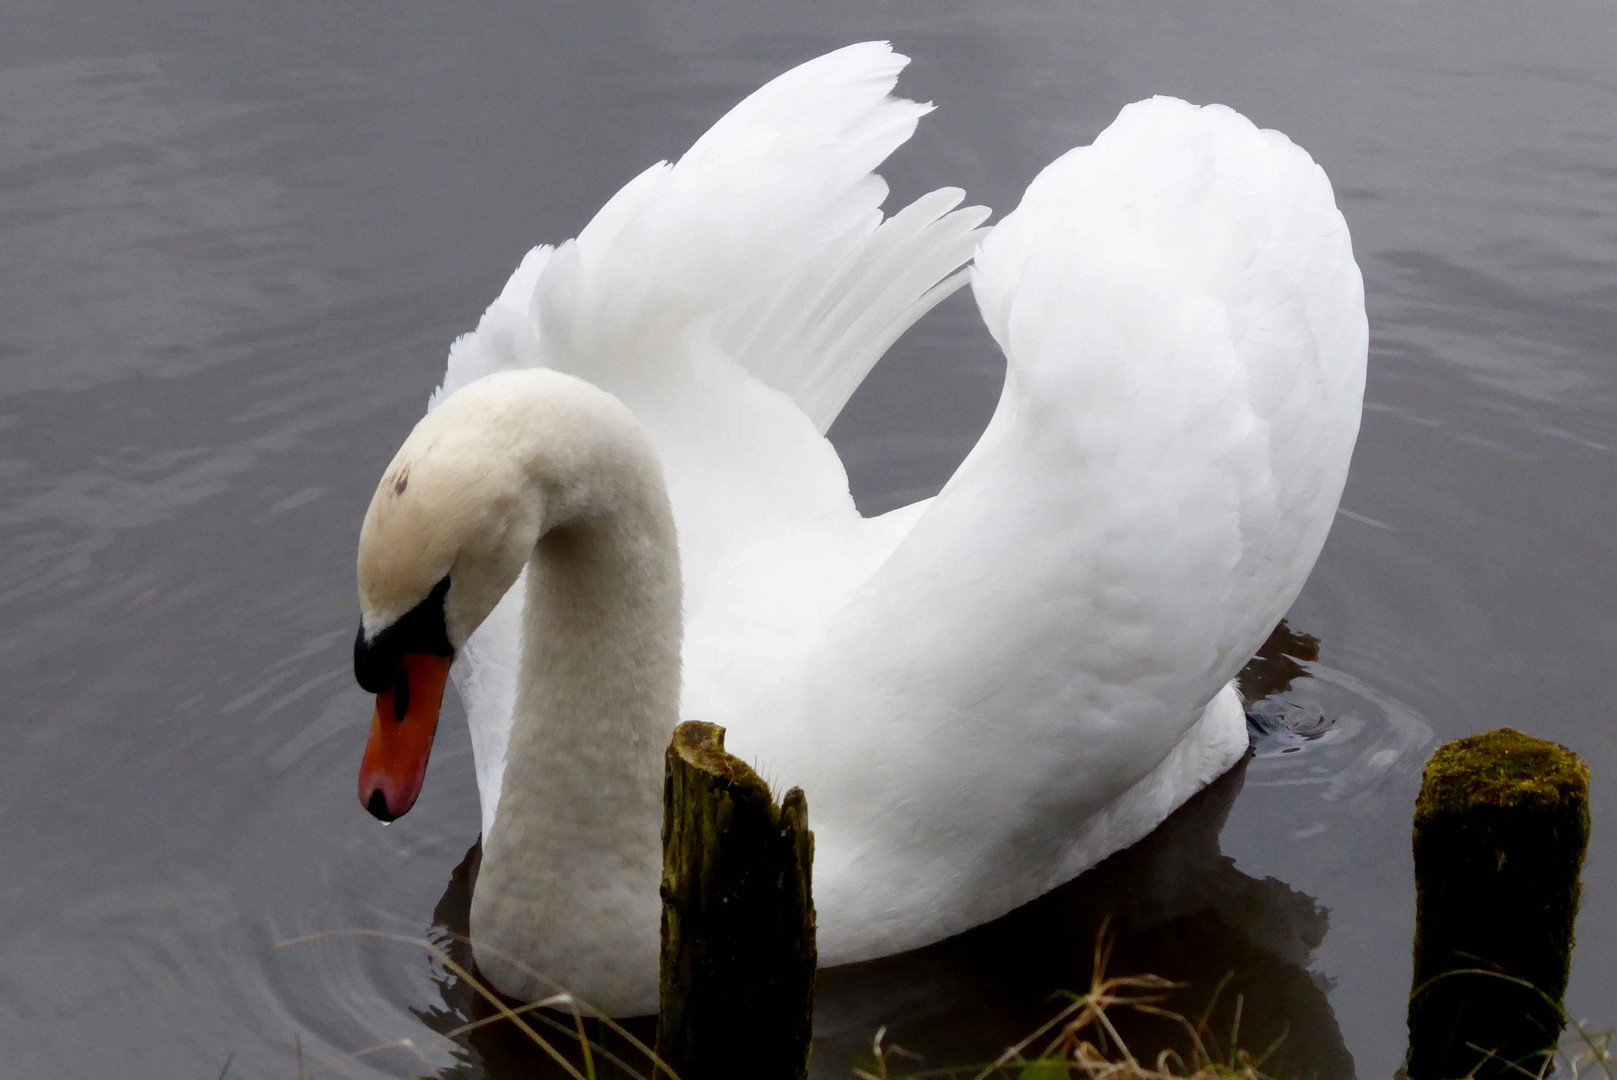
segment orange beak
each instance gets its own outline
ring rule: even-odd
[[[387,823],[405,814],[414,804],[423,784],[451,658],[409,652],[403,655],[392,687],[377,695],[375,713],[359,773],[358,795],[361,802],[376,818]]]

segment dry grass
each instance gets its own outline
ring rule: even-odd
[[[918,1080],[944,1077],[975,1080],[1061,1080],[1078,1077],[1088,1080],[1268,1080],[1262,1068],[1279,1043],[1257,1056],[1235,1048],[1239,1034],[1241,1002],[1238,998],[1226,1052],[1207,1025],[1212,1003],[1195,1022],[1164,1005],[1184,985],[1154,975],[1116,976],[1106,975],[1113,941],[1103,924],[1095,949],[1091,985],[1087,993],[1070,995],[1068,1003],[1048,1021],[986,1065],[961,1068],[893,1070],[896,1061],[920,1059],[898,1047],[884,1046],[884,1029],[875,1035],[872,1067],[853,1070],[857,1080]],[[1132,1053],[1108,1014],[1115,1010],[1128,1010],[1164,1019],[1180,1027],[1187,1037],[1188,1057],[1166,1049],[1147,1061]]]
[[[504,1022],[512,1024],[572,1080],[597,1080],[597,1059],[609,1063],[628,1076],[679,1080],[650,1047],[621,1025],[515,958],[504,957],[553,990],[549,997],[513,1007],[434,942],[418,937],[376,930],[332,930],[278,942],[277,948],[292,947],[340,937],[371,939],[412,945],[425,951],[447,971],[463,981],[493,1008],[495,1013],[439,1033],[450,1044],[476,1030]],[[311,1063],[305,1063],[300,1045],[296,1052],[295,1080],[313,1080],[335,1074],[339,1069],[384,1052],[402,1050],[413,1054],[430,1071],[435,1067],[409,1036]],[[617,1053],[587,1038],[585,1020],[597,1021],[625,1042],[644,1062],[633,1066]],[[577,1049],[574,1059],[563,1048]],[[450,935],[465,944],[470,942],[458,935]]]
[[[1279,1040],[1258,1055],[1237,1048],[1242,1002],[1237,996],[1234,1020],[1226,1038],[1211,1032],[1208,1021],[1221,984],[1204,1012],[1194,1021],[1165,1005],[1184,985],[1153,975],[1113,976],[1106,974],[1113,940],[1104,925],[1096,943],[1090,988],[1085,993],[1068,995],[1068,1003],[1035,1030],[987,1064],[928,1069],[920,1057],[885,1041],[886,1028],[876,1031],[868,1064],[852,1069],[855,1080],[1253,1080],[1279,1080],[1264,1068],[1280,1045]],[[631,1078],[680,1080],[642,1039],[537,973],[533,974],[555,992],[541,1001],[512,1007],[433,941],[374,929],[318,933],[278,943],[278,947],[290,947],[338,937],[366,938],[419,947],[488,1002],[494,1013],[439,1033],[450,1045],[479,1028],[509,1022],[572,1080],[597,1080],[598,1063],[607,1063]],[[1569,1016],[1560,1051],[1537,1072],[1510,1065],[1525,1080],[1617,1080],[1617,1032],[1598,1032]],[[1110,1015],[1118,1010],[1146,1014],[1178,1026],[1185,1036],[1189,1056],[1167,1049],[1144,1061],[1126,1045]],[[385,1051],[411,1052],[430,1073],[434,1067],[421,1048],[407,1036],[315,1062],[305,1062],[300,1043],[296,1050],[295,1080],[315,1080]],[[628,1046],[636,1063],[588,1038],[584,1021],[598,1021]]]
[[[1594,1032],[1581,1022],[1568,1018],[1570,1037],[1564,1040],[1554,1068],[1555,1075],[1570,1080],[1578,1080],[1582,1077],[1600,1078],[1600,1080],[1617,1080],[1617,1063],[1613,1057],[1617,1035],[1615,1031]]]

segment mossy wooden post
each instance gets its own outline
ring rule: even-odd
[[[1579,875],[1589,834],[1588,770],[1574,753],[1561,746],[1506,728],[1443,745],[1427,764],[1416,809],[1413,834],[1417,895],[1413,983],[1408,1015],[1410,1049],[1407,1070],[1412,1080],[1439,1080],[1476,1075],[1486,1077],[1536,1075],[1562,1032],[1561,1001],[1567,981],[1580,886]]]
[[[723,750],[724,728],[688,721],[677,728],[666,757],[663,845],[664,858],[659,1019],[656,1040],[657,1055],[684,1080],[803,1080],[807,1076],[816,954],[816,926],[811,894],[812,841],[803,791],[793,787],[777,807],[766,784],[745,764]]]

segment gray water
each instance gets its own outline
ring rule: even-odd
[[[1595,829],[1569,1003],[1575,1013],[1617,1024],[1617,734],[1611,678],[1617,656],[1617,512],[1613,502],[1617,318],[1617,23],[1609,4],[1271,0],[1228,3],[1054,2],[471,4],[10,1],[0,39],[0,667],[6,694],[0,749],[0,1075],[144,1078],[293,1075],[296,1045],[310,1061],[396,1039],[412,1043],[339,1068],[341,1076],[510,1076],[533,1062],[497,1035],[451,1046],[435,1034],[476,1013],[466,987],[418,948],[346,937],[278,950],[275,943],[317,929],[372,927],[441,938],[462,923],[477,804],[464,725],[448,717],[418,809],[385,831],[357,806],[352,782],[370,710],[349,672],[356,528],[375,479],[437,382],[449,340],[471,326],[530,244],[573,236],[608,194],[651,161],[677,154],[733,101],[791,64],[850,41],[884,36],[916,58],[900,89],[941,106],[887,170],[898,201],[947,182],[1004,212],[1043,162],[1096,134],[1126,102],[1158,92],[1229,104],[1305,145],[1331,174],[1366,278],[1372,333],[1367,412],[1341,515],[1313,577],[1289,617],[1298,677],[1259,706],[1284,722],[1253,758],[1133,852],[1003,922],[920,953],[824,976],[815,1070],[837,1077],[878,1027],[934,1064],[981,1060],[1049,1014],[1051,990],[1083,988],[1095,925],[1116,911],[1116,970],[1152,970],[1245,997],[1246,1040],[1284,1031],[1291,1072],[1385,1077],[1401,1058],[1413,903],[1407,829],[1421,762],[1435,742],[1508,723],[1575,747],[1596,770]],[[964,296],[955,298],[898,344],[832,429],[863,509],[875,512],[936,491],[988,419],[1002,365]]]

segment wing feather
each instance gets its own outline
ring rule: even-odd
[[[656,407],[643,393],[651,368],[677,366],[681,337],[700,327],[742,370],[788,396],[823,434],[864,376],[899,335],[966,279],[956,272],[970,259],[986,209],[959,206],[964,194],[953,188],[929,193],[885,221],[880,208],[888,187],[873,171],[909,137],[930,106],[890,96],[907,59],[883,42],[866,42],[835,51],[792,69],[755,92],[714,124],[676,163],[656,163],[615,194],[573,242],[533,251],[475,332],[457,344],[463,373],[451,358],[450,380],[522,363],[551,365],[640,398],[639,408]],[[518,333],[516,317],[527,317],[532,332]]]
[[[821,778],[826,879],[859,883],[826,899],[822,931],[841,942],[843,961],[894,947],[882,914],[903,904],[901,893],[870,888],[885,866],[905,864],[902,889],[944,897],[929,936],[904,939],[908,947],[1009,909],[1143,833],[1241,750],[1238,726],[1223,731],[1195,770],[1157,772],[1299,592],[1331,523],[1357,430],[1367,348],[1361,286],[1344,225],[1323,174],[1301,149],[1228,110],[1161,98],[1129,106],[1096,141],[1051,163],[982,244],[972,274],[981,313],[1009,362],[1000,404],[979,444],[886,558],[825,623],[795,693],[805,701],[794,731],[758,735],[763,749],[814,746],[795,774]],[[1113,824],[1103,843],[1073,836],[1101,811]],[[849,761],[872,762],[836,787]]]
[[[898,537],[888,525],[866,529],[854,508],[840,460],[823,435],[858,384],[900,334],[967,279],[961,270],[976,246],[987,210],[964,206],[958,189],[935,190],[884,220],[887,184],[873,171],[910,136],[931,106],[891,96],[906,59],[881,41],[843,48],[786,72],[748,97],[713,125],[677,162],[651,165],[613,195],[574,241],[532,249],[473,331],[453,343],[443,383],[429,404],[482,375],[514,366],[550,366],[585,378],[614,393],[634,411],[660,450],[677,520],[694,652],[700,653],[702,610],[722,567],[751,567],[767,576],[800,552],[800,573],[812,564],[849,589],[878,555],[855,536]],[[470,641],[455,674],[471,719],[486,820],[496,800],[518,661],[520,583]],[[752,602],[755,617],[777,630],[783,613],[803,608],[797,603]],[[752,625],[746,617],[717,618],[729,628]],[[768,598],[772,584],[761,580],[751,592]]]

